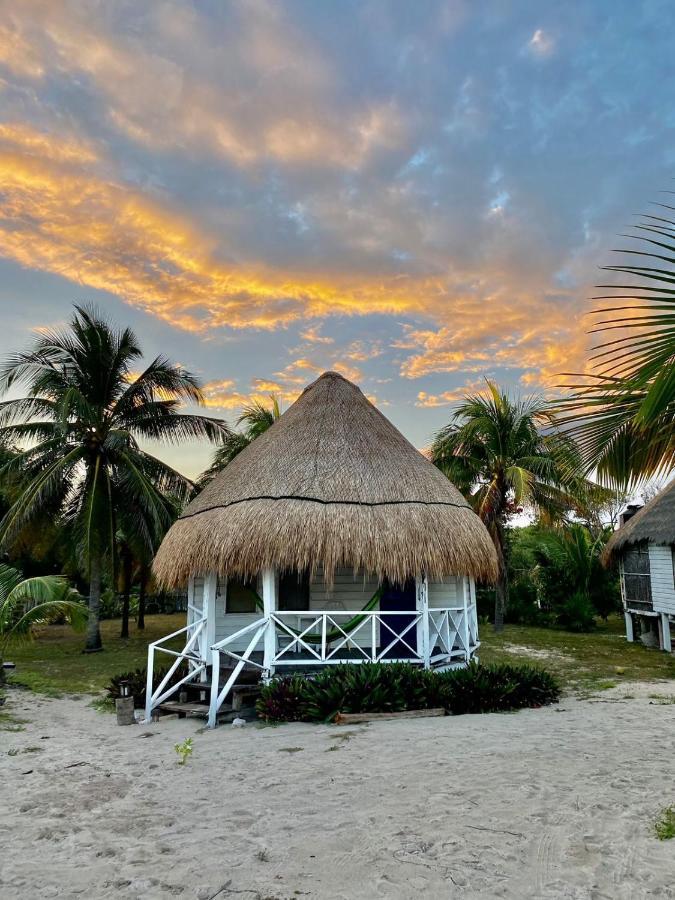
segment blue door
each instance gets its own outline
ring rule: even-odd
[[[394,585],[386,581],[384,585],[380,605],[382,623],[380,627],[380,649],[385,648],[413,622],[416,611],[416,590],[415,581],[411,579],[403,585]],[[402,640],[398,640],[388,649],[383,658],[390,659],[408,659],[413,657],[410,648],[417,652],[417,628],[414,624],[405,634]],[[386,615],[387,612],[409,612],[409,615]]]

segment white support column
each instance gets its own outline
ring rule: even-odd
[[[669,615],[666,613],[661,613],[662,633],[662,648],[665,652],[672,653],[672,646]]]
[[[417,639],[419,651],[422,656],[424,668],[429,670],[430,666],[429,610],[428,597],[428,581],[426,575],[416,577],[417,611],[421,613],[421,619],[417,629]]]
[[[626,637],[628,642],[634,642],[634,630],[633,617],[627,610],[624,614],[625,619],[626,633]]]
[[[468,576],[464,576],[462,580],[463,594],[463,618],[462,622],[463,628],[462,632],[465,649],[465,658],[468,665],[471,657],[470,648],[469,617],[470,597],[470,585]]]
[[[206,626],[204,632],[203,648],[200,640],[200,654],[203,661],[210,662],[210,649],[216,641],[216,600],[217,584],[218,578],[216,572],[211,572],[205,577],[203,591],[202,608],[207,618]]]
[[[187,626],[195,625],[196,617],[194,610],[194,576],[190,576],[188,580],[187,591]],[[197,651],[200,656],[200,660],[204,658],[202,652],[204,648],[203,641],[199,638],[197,647]],[[190,670],[196,669],[197,664],[190,659],[188,666]],[[191,628],[187,633],[188,638],[193,632]]]
[[[477,645],[479,639],[478,630],[477,603],[475,581],[473,577],[469,577],[469,594],[471,607],[469,616],[470,626],[470,634],[473,638]]]
[[[277,583],[275,569],[263,569],[262,576],[262,593],[264,616],[269,621],[264,636],[264,655],[263,660],[264,676],[268,677],[274,674],[274,668],[273,661],[276,654],[276,627],[271,617],[277,610],[278,605],[277,598]]]

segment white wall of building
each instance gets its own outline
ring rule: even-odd
[[[378,581],[375,576],[356,573],[350,568],[338,568],[330,586],[322,572],[317,572],[310,583],[309,611],[305,612],[294,621],[289,617],[287,621],[295,629],[310,625],[312,611],[326,611],[336,613],[343,611],[360,611],[370,600],[378,588]],[[215,623],[210,630],[216,643],[251,624],[261,617],[262,611],[248,614],[238,613],[226,613],[226,598],[227,580],[221,576],[217,581],[215,604]],[[462,605],[461,579],[449,575],[446,579],[429,582],[429,608],[442,608]],[[204,586],[206,580],[202,577],[196,576],[193,581],[190,604],[198,609],[203,609]],[[364,626],[354,637],[355,641],[365,647],[370,647],[371,639],[370,627]],[[252,635],[248,634],[230,646],[234,652],[241,652],[246,649]],[[349,616],[337,618],[339,624],[347,623]],[[261,576],[258,577],[258,594],[262,596]]]
[[[664,612],[675,616],[675,582],[673,560],[673,549],[669,546],[656,545],[649,543],[649,555],[653,608],[655,612]]]

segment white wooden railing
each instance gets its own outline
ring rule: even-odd
[[[468,663],[479,648],[475,602],[469,605],[413,611],[386,611],[338,610],[310,612],[305,610],[277,611],[259,619],[211,646],[208,651],[196,646],[206,627],[206,617],[149,645],[146,719],[150,719],[152,711],[185,683],[199,675],[203,680],[209,660],[211,666],[209,716],[209,726],[214,728],[219,710],[246,664],[258,668],[265,679],[278,668],[300,665],[304,667],[367,662],[406,662],[436,667]],[[172,654],[176,660],[156,690],[152,691],[154,656],[156,651]],[[166,686],[183,658],[189,660],[190,673],[174,685]],[[173,651],[161,645],[185,632],[191,632],[182,652]],[[221,660],[223,655],[236,662],[224,686],[220,687]],[[262,643],[262,663],[252,658]],[[400,617],[410,620],[397,627],[393,620]],[[250,637],[243,651],[233,649]]]
[[[277,634],[276,651],[271,663],[275,667],[291,665],[316,666],[344,663],[395,661],[435,664],[457,660],[469,660],[478,647],[474,607],[462,607],[430,608],[426,614],[422,611],[374,611],[346,610],[309,613],[305,611],[287,611],[274,613],[271,617]],[[398,617],[409,619],[403,626],[395,627],[392,620]],[[347,630],[349,620],[356,620],[356,624]]]
[[[208,620],[204,617],[150,644],[148,648],[148,656],[146,690],[146,704],[145,715],[146,721],[150,720],[154,708],[158,706],[179,689],[185,683],[206,672],[207,665],[204,656],[204,651],[200,639],[205,632]],[[175,662],[171,666],[157,688],[153,691],[155,652],[160,652],[175,658]],[[188,660],[188,674],[175,684],[166,687],[184,658]],[[188,634],[187,641],[181,652],[175,651],[163,645],[184,633]]]
[[[252,660],[251,656],[271,625],[270,620],[264,617],[211,646],[211,661],[212,667],[210,700],[208,722],[209,727],[213,728],[216,724],[218,710],[231,690],[244,666],[248,663],[264,671],[264,666]],[[225,685],[220,690],[220,666],[221,654],[225,654],[237,662]],[[228,648],[250,633],[254,633],[242,655]]]

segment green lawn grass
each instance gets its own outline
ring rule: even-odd
[[[146,629],[140,632],[132,621],[130,625],[130,638],[124,641],[120,637],[120,619],[101,622],[103,651],[91,654],[83,654],[84,636],[65,626],[49,626],[40,630],[35,640],[12,645],[6,652],[6,658],[16,663],[16,671],[11,677],[11,683],[25,686],[42,693],[53,695],[91,693],[98,693],[106,687],[111,676],[147,665],[147,644],[183,627],[186,623],[185,613],[146,616]],[[169,645],[174,649],[180,649],[184,643],[184,634],[180,636]],[[168,665],[173,658],[159,655],[158,665]]]
[[[490,625],[483,625],[480,631],[480,658],[482,662],[511,662],[532,663],[545,668],[558,676],[566,690],[578,691],[603,689],[625,681],[653,681],[675,678],[675,656],[653,649],[647,648],[638,642],[628,643],[625,637],[623,617],[613,616],[606,623],[601,622],[593,632],[582,634],[544,628],[507,625],[502,634],[496,635]]]
[[[480,628],[480,658],[482,662],[529,663],[547,669],[558,676],[566,690],[581,692],[596,690],[626,681],[653,681],[675,678],[675,657],[625,640],[622,617],[613,617],[590,634],[578,634],[550,629],[510,625],[498,636],[488,624]],[[18,665],[11,681],[46,694],[68,694],[97,693],[105,688],[111,676],[146,665],[148,643],[184,626],[185,614],[146,616],[146,630],[140,633],[131,622],[131,636],[127,641],[119,638],[120,620],[102,622],[103,652],[92,654],[83,654],[84,637],[63,626],[52,626],[42,629],[35,641],[12,647],[6,655]],[[183,634],[173,642],[173,649],[179,649],[184,639]],[[167,656],[158,663],[164,666],[172,660]]]

